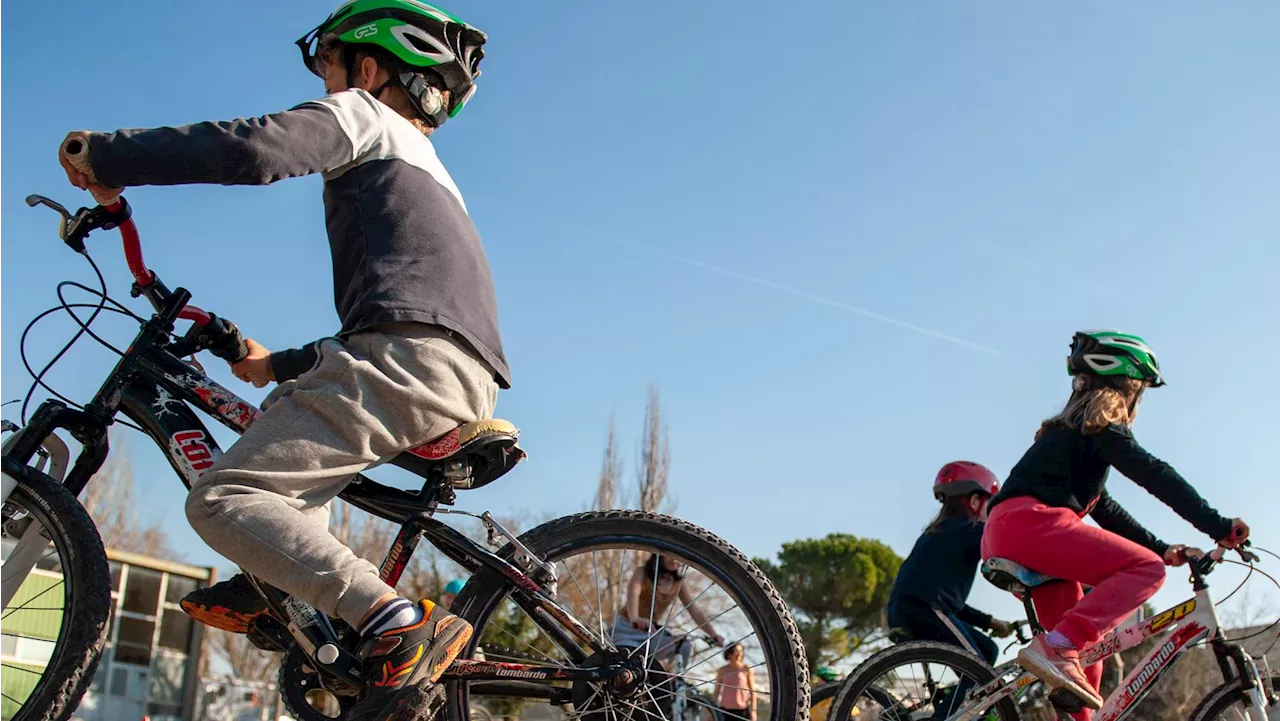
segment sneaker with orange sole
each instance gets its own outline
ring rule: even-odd
[[[187,615],[199,622],[212,627],[233,633],[245,634],[250,630],[250,626],[255,617],[267,611],[266,603],[243,574],[236,574],[227,580],[211,586],[197,589],[181,599],[180,606]]]
[[[362,660],[362,676],[366,685],[360,701],[344,718],[348,721],[404,721],[426,718],[425,700],[434,689],[430,688],[460,653],[472,636],[473,630],[469,623],[427,600],[422,600],[423,619],[412,625],[387,631],[363,641],[359,649]]]
[[[1019,652],[1017,658],[1019,664],[1051,688],[1065,690],[1078,697],[1086,707],[1096,710],[1102,707],[1103,699],[1092,687],[1085,675],[1080,663],[1078,653],[1072,649],[1056,649],[1046,643],[1042,634],[1034,638],[1031,643]]]

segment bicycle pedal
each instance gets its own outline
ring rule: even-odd
[[[251,644],[261,650],[271,652],[284,652],[292,643],[292,638],[289,634],[287,628],[276,619],[267,614],[260,614],[252,620],[246,635]]]
[[[1070,714],[1081,712],[1085,707],[1083,701],[1076,695],[1064,689],[1058,689],[1051,692],[1049,696],[1049,701],[1054,708],[1060,711]]]

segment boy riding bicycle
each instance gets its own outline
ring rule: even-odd
[[[357,473],[442,435],[462,423],[492,417],[498,388],[510,386],[510,378],[498,329],[496,299],[484,250],[459,191],[426,137],[461,109],[474,93],[485,36],[448,13],[416,0],[351,0],[297,42],[309,70],[323,79],[327,96],[280,113],[252,119],[110,133],[71,133],[85,150],[71,156],[65,140],[59,157],[71,181],[107,205],[127,186],[195,183],[260,184],[320,172],[341,331],[304,348],[273,353],[254,341],[232,372],[259,388],[274,380],[280,384],[264,402],[265,413],[190,490],[187,516],[204,541],[255,577],[349,623],[365,640],[360,649],[366,687],[349,721],[390,718],[415,689],[434,682],[470,639],[471,626],[430,601],[401,598],[379,578],[376,567],[355,555],[327,531],[328,505]],[[182,608],[201,622],[243,634],[266,605],[242,575],[184,598]]]

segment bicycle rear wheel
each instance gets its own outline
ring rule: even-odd
[[[0,718],[4,721],[62,721],[69,718],[92,681],[106,635],[110,601],[109,568],[100,536],[86,511],[66,488],[36,469],[27,468],[17,474],[17,485],[4,505],[0,525],[3,538],[3,584],[20,584],[0,616],[4,640],[3,694],[0,698]],[[19,560],[29,552],[38,557],[33,568]]]
[[[889,721],[902,721],[933,718],[946,718],[959,710],[967,693],[995,679],[994,670],[976,656],[958,647],[935,642],[921,641],[896,645],[875,654],[862,663],[841,685],[828,720],[846,719],[856,716]],[[984,720],[1019,721],[1019,716],[1015,702],[1007,697],[985,711]]]
[[[809,676],[802,642],[789,610],[774,587],[751,561],[723,540],[691,524],[658,514],[635,511],[588,512],[550,521],[522,535],[519,539],[537,556],[558,569],[558,600],[582,623],[619,646],[630,646],[634,653],[663,645],[660,636],[650,635],[646,642],[630,644],[619,641],[618,613],[632,576],[652,552],[677,559],[685,570],[680,581],[726,641],[742,643],[747,664],[755,669],[759,721],[803,721],[809,718]],[[604,661],[594,657],[580,664],[544,642],[546,636],[510,598],[513,588],[502,575],[485,569],[468,581],[452,608],[477,629],[464,656],[473,655],[477,646],[485,643],[514,648],[495,651],[484,645],[487,660],[589,668]],[[630,698],[610,698],[611,691],[593,686],[582,689],[581,703],[566,718],[585,721],[663,718],[676,674],[649,663],[654,682],[646,681]],[[696,695],[688,701],[714,717],[714,710],[699,695],[714,689],[714,670],[721,662],[720,653],[706,649],[694,652],[680,675]],[[677,600],[663,618],[648,619],[674,633],[696,637],[698,624],[689,622],[691,604]],[[471,695],[467,682],[453,681],[448,685],[448,713],[451,720],[466,719]],[[498,555],[509,559],[515,554],[509,543]]]
[[[834,699],[840,688],[840,682],[829,682],[817,687],[812,690],[811,701],[811,721],[826,721],[836,718],[830,714]]]

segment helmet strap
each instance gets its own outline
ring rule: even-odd
[[[411,72],[402,72],[393,75],[370,93],[376,99],[380,99],[381,94],[389,87],[399,87],[405,91],[413,108],[424,121],[433,128],[437,128],[445,122],[449,116],[442,92],[419,75]]]
[[[399,86],[394,76],[392,76],[386,81],[371,92],[371,95],[376,99],[380,99],[381,94],[390,86]]]

